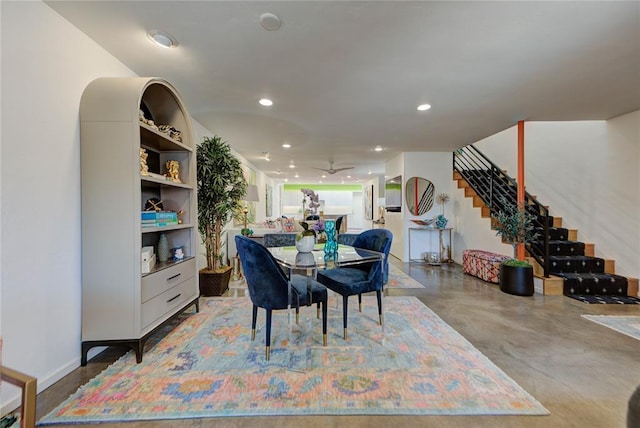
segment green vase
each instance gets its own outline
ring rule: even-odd
[[[167,237],[165,233],[161,233],[159,237],[158,243],[157,254],[159,262],[165,262],[168,260],[170,253],[169,243]]]

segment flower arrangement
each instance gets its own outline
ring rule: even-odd
[[[444,215],[444,206],[450,199],[449,195],[446,193],[439,193],[436,197],[435,202],[439,205],[441,205],[442,209],[441,214]]]
[[[316,234],[324,232],[325,228],[324,220],[320,219],[312,226],[312,229]]]
[[[308,202],[308,209],[310,214],[316,214],[318,206],[320,208],[319,197],[313,190],[309,189],[300,189],[304,196],[302,201],[303,209],[303,216],[307,215],[306,211],[308,210],[305,207]],[[308,201],[307,200],[308,197]]]
[[[436,196],[435,200],[438,205],[441,205],[441,213],[436,217],[435,222],[437,228],[443,229],[447,226],[448,221],[444,215],[444,208],[445,204],[450,200],[448,193],[440,193]]]

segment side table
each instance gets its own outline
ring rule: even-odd
[[[443,263],[451,263],[452,261],[451,257],[452,249],[452,232],[453,228],[414,227],[409,227],[409,232],[408,236],[409,242],[409,262],[426,262],[432,265],[440,265]],[[411,237],[412,231],[425,231],[432,235],[433,231],[438,233],[438,252],[430,251],[430,253],[437,253],[437,257],[433,259],[430,257],[426,260],[420,257],[418,259],[412,258],[411,249]],[[431,237],[429,237],[429,244],[431,244]]]

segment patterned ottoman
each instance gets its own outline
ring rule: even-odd
[[[463,269],[464,273],[477,277],[485,281],[493,283],[499,283],[500,263],[504,260],[508,259],[511,257],[480,250],[463,250]]]

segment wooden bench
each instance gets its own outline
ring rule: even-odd
[[[477,277],[485,281],[493,283],[499,283],[500,271],[500,265],[502,261],[510,258],[510,257],[503,255],[481,250],[463,250],[463,269],[464,273]]]

